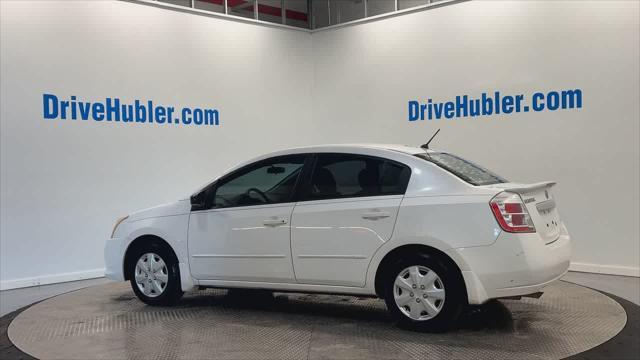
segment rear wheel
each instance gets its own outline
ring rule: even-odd
[[[163,246],[156,244],[150,244],[150,246],[139,249],[132,258],[135,260],[130,263],[131,285],[133,290],[137,297],[148,305],[160,306],[165,305],[171,305],[177,303],[184,293],[181,290],[179,267],[174,255]]]
[[[401,327],[413,330],[439,332],[448,330],[454,325],[465,303],[464,286],[456,275],[457,269],[451,269],[448,264],[437,257],[425,254],[417,254],[404,257],[395,262],[390,268],[386,277],[385,288],[385,299],[387,307],[397,324]]]

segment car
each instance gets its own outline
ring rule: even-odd
[[[310,292],[383,297],[392,318],[403,328],[428,331],[447,331],[467,305],[484,303],[491,299],[538,296],[543,288],[563,276],[569,268],[571,249],[570,236],[558,213],[551,182],[527,184],[513,183],[467,160],[447,152],[400,145],[357,144],[315,146],[284,150],[258,157],[234,168],[186,198],[176,202],[133,213],[118,220],[105,247],[106,278],[129,282],[137,297],[147,304],[163,306],[177,303],[184,292],[204,288],[244,288],[286,292]]]

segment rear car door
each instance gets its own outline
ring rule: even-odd
[[[293,195],[304,166],[306,155],[288,155],[261,161],[242,168],[226,176],[207,189],[208,204],[205,210],[191,212],[188,233],[190,264],[191,273],[196,279],[277,282],[294,282],[290,245],[290,219],[294,206]]]
[[[291,248],[296,279],[299,283],[349,286],[364,286],[367,268],[372,256],[379,247],[391,237],[400,204],[407,186],[411,172],[408,166],[387,159],[353,154],[317,154],[308,180],[301,192],[292,217],[292,227]]]

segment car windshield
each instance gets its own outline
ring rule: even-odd
[[[507,180],[469,161],[454,155],[448,153],[438,152],[431,152],[427,153],[416,154],[416,156],[427,161],[431,162],[455,175],[465,181],[475,186],[484,185],[489,185],[508,182]]]

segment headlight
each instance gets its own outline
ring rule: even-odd
[[[112,231],[111,238],[113,238],[118,226],[129,217],[128,215],[123,217],[122,217],[117,220],[114,226]]]

